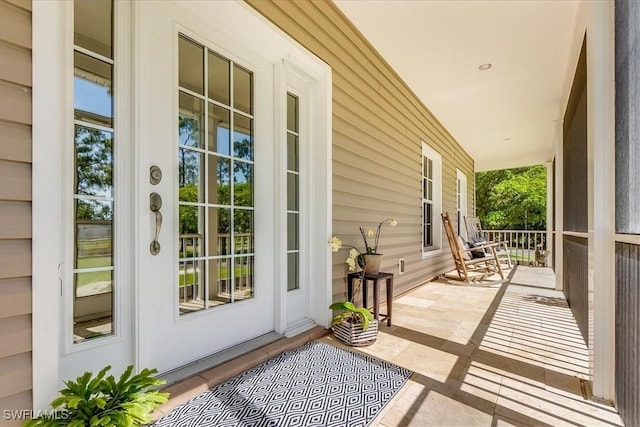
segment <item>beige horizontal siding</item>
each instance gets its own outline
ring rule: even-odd
[[[0,279],[24,277],[31,276],[31,240],[0,240],[0,254],[3,254],[0,258]]]
[[[31,313],[23,315],[0,319],[0,335],[3,337],[4,343],[0,348],[0,358],[4,358],[31,351]]]
[[[0,81],[0,112],[0,120],[26,124],[31,124],[32,119],[31,112],[31,93],[30,89],[17,84],[4,81]]]
[[[28,390],[0,399],[0,413],[5,415],[5,411],[12,411],[15,415],[15,411],[26,410],[30,410],[32,407],[32,399],[31,390]],[[22,426],[26,418],[24,419],[3,419],[1,425],[4,427]]]
[[[13,5],[26,11],[31,12],[32,10],[32,1],[30,0],[3,0],[7,3]]]
[[[31,164],[1,160],[0,161],[0,200],[23,201],[31,201],[31,187],[32,183],[31,168]]]
[[[32,226],[31,215],[32,107],[31,4],[31,0],[0,0],[0,231],[0,408],[3,416],[6,410],[32,410],[32,350],[31,232]],[[1,425],[20,425],[20,420],[3,420]]]
[[[345,243],[363,247],[357,227],[374,228],[380,220],[393,217],[400,223],[396,229],[385,225],[382,231],[379,250],[384,254],[383,270],[396,273],[395,293],[404,292],[450,269],[452,265],[450,253],[443,232],[442,255],[427,259],[422,259],[421,242],[422,237],[421,140],[441,154],[443,162],[443,211],[455,212],[456,169],[463,171],[468,178],[468,206],[471,213],[473,206],[473,160],[338,9],[332,2],[322,1],[299,2],[246,0],[251,6],[332,67],[333,87],[333,145],[333,230]],[[342,251],[333,255],[333,299],[344,299],[346,268],[344,262],[348,252]],[[397,275],[399,258],[405,258],[406,273]]]
[[[31,87],[31,53],[29,49],[6,43],[0,41],[0,64],[3,64],[0,68],[0,80],[4,80]]]
[[[31,238],[31,203],[27,202],[0,201],[0,239],[24,239]]]
[[[2,374],[0,377],[0,399],[19,393],[26,391],[31,389],[32,380],[31,363],[31,352],[21,353],[22,354],[7,357],[0,359],[0,371]],[[19,410],[24,408],[15,408]]]
[[[15,4],[16,2],[11,3],[4,0],[0,2],[0,40],[30,49],[32,41],[31,26],[31,13],[22,6]],[[27,2],[18,2],[22,4]]]
[[[31,126],[27,125],[0,121],[0,135],[3,135],[0,139],[0,159],[21,162],[30,163],[32,159],[32,145]]]
[[[31,313],[32,309],[31,292],[31,282],[30,278],[20,277],[22,278],[0,279],[0,319],[2,319]]]

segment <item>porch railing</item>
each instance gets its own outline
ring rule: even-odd
[[[183,302],[190,299],[221,298],[231,298],[232,293],[252,291],[253,287],[253,269],[248,257],[238,256],[245,254],[251,256],[254,250],[253,233],[236,233],[233,247],[236,255],[220,258],[227,264],[220,267],[219,271],[209,272],[210,280],[215,280],[216,284],[215,288],[209,287],[209,295],[205,295],[205,277],[202,268],[207,260],[201,256],[205,237],[201,234],[179,234],[179,285]],[[231,255],[232,245],[232,239],[230,234],[221,234],[216,237],[216,247],[217,253]],[[232,284],[232,268],[234,280]]]
[[[511,259],[519,264],[538,266],[545,266],[549,265],[549,249],[547,245],[547,232],[543,230],[538,231],[524,230],[483,230],[488,241],[501,242],[506,242],[508,247]]]

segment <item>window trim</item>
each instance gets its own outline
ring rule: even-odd
[[[442,156],[424,141],[421,141],[421,160],[421,192],[423,193],[422,186],[424,178],[424,161],[426,157],[433,162],[433,175],[432,179],[433,185],[433,194],[432,201],[433,205],[432,220],[434,225],[432,239],[434,244],[427,250],[424,245],[425,238],[424,229],[425,219],[423,210],[421,221],[422,227],[421,246],[422,259],[433,257],[442,254],[442,226],[439,220],[442,212]],[[422,193],[421,200],[421,208],[426,200]]]
[[[467,198],[468,190],[468,183],[467,176],[464,172],[459,169],[456,169],[456,211],[460,211],[459,235],[466,239],[467,237],[467,232],[465,220],[464,218],[468,216],[468,202]]]

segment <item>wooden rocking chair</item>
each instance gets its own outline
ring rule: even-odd
[[[498,243],[496,250],[499,259],[505,269],[511,269],[513,266],[507,242],[506,241],[494,242],[489,240],[487,235],[483,230],[479,219],[472,217],[464,217],[469,242],[473,242],[477,239],[484,239],[487,244]]]
[[[461,280],[467,283],[481,279],[498,273],[503,280],[504,276],[496,251],[496,248],[500,243],[493,243],[477,246],[472,249],[465,247],[463,239],[455,234],[454,227],[448,213],[442,213],[442,220],[454,261],[455,267]],[[480,251],[484,252],[484,257],[473,258],[472,251]]]

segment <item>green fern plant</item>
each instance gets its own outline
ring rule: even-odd
[[[166,382],[155,378],[156,369],[144,369],[139,373],[132,376],[133,366],[129,365],[117,381],[113,375],[105,376],[111,366],[106,366],[94,378],[90,372],[86,372],[74,381],[70,380],[65,382],[66,388],[60,391],[60,396],[52,401],[51,406],[59,415],[55,418],[44,416],[26,422],[23,426],[28,427],[44,426],[49,427],[67,426],[72,427],[131,427],[146,424],[151,421],[151,412],[160,405],[167,402],[169,394],[152,389]]]
[[[338,302],[331,304],[329,308],[332,310],[343,310],[332,318],[332,325],[335,325],[345,321],[352,323],[363,323],[362,331],[366,331],[369,327],[371,320],[373,320],[373,315],[367,308],[358,308],[352,303],[348,301],[343,302]]]

